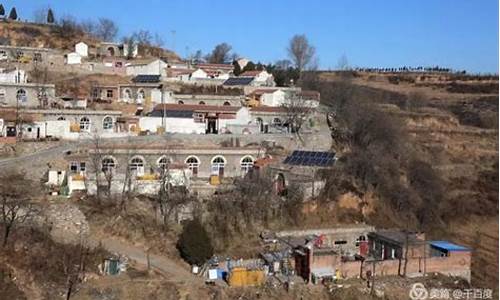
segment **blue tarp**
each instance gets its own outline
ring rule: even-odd
[[[462,246],[446,241],[430,241],[429,244],[434,247],[448,251],[471,251],[469,248]]]

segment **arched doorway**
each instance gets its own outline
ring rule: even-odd
[[[283,173],[279,173],[277,176],[275,186],[277,195],[284,196],[286,195],[286,181]]]
[[[114,47],[108,47],[107,51],[109,56],[115,56],[115,51]]]
[[[264,132],[264,123],[262,119],[262,117],[261,119],[260,117],[256,119],[256,122],[259,127],[259,131],[262,132]]]

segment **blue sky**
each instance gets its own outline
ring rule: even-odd
[[[286,44],[295,33],[305,33],[316,48],[321,69],[336,68],[339,57],[345,54],[351,66],[371,67],[426,66],[437,65],[459,69],[465,69],[470,72],[487,72],[498,73],[499,56],[498,23],[498,0],[363,0],[349,1],[311,0],[307,1],[279,0],[230,1],[222,0],[102,0],[98,1],[84,0],[0,0],[7,12],[15,5],[21,19],[31,19],[35,9],[51,5],[57,17],[64,15],[72,15],[80,19],[107,17],[112,19],[120,26],[120,35],[124,35],[139,29],[144,29],[159,33],[163,38],[166,47],[174,49],[182,56],[200,49],[205,53],[210,51],[217,43],[224,42],[231,44],[236,52],[255,61],[272,62],[286,57]],[[176,30],[174,46],[171,30]]]

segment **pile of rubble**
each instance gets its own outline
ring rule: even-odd
[[[73,243],[75,244],[86,241],[89,235],[89,225],[84,214],[80,211],[78,207],[70,203],[52,203],[43,211],[45,225],[48,226],[50,234],[54,240],[63,243]]]

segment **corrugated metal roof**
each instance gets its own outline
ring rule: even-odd
[[[442,249],[449,251],[471,251],[469,248],[459,245],[446,241],[430,241],[429,244],[434,247]]]

